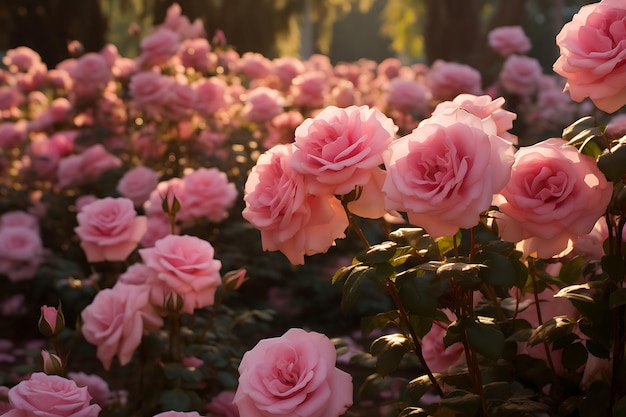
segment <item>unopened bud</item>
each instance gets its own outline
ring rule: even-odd
[[[164,307],[170,313],[179,313],[183,309],[184,305],[184,300],[182,296],[176,293],[172,293],[167,296]]]
[[[222,278],[222,280],[224,287],[227,291],[234,291],[238,289],[242,284],[246,278],[247,270],[243,268],[236,270],[227,272]]]
[[[43,369],[46,374],[53,375],[63,375],[63,364],[61,359],[58,355],[49,353],[47,350],[42,350],[41,353],[43,360]]]
[[[61,333],[65,326],[65,322],[63,314],[59,304],[59,309],[54,307],[46,306],[41,306],[41,313],[40,318],[38,324],[39,329],[42,334],[47,337],[52,337],[57,335]]]

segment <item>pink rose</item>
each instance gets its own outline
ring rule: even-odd
[[[7,85],[0,87],[0,112],[3,111],[14,109],[21,104],[24,100],[24,96],[16,87]]]
[[[357,186],[361,186],[369,182],[373,171],[382,163],[382,154],[395,135],[395,126],[392,120],[378,110],[364,106],[353,106],[343,109],[333,106],[329,106],[312,118],[307,119],[296,129],[293,156],[290,165],[295,171],[305,175],[309,193],[319,195],[327,194],[336,195],[348,194]]]
[[[171,120],[179,121],[190,116],[196,101],[196,91],[192,86],[188,84],[185,77],[175,77],[169,87],[168,92],[164,100],[161,110],[161,116]]]
[[[453,366],[465,362],[464,348],[462,343],[456,343],[446,348],[444,345],[444,336],[447,330],[447,324],[442,322],[434,321],[430,330],[422,339],[422,351],[425,361],[432,372],[445,374]],[[451,311],[445,309],[443,310],[451,322],[457,319]]]
[[[108,197],[86,205],[77,215],[78,226],[74,229],[81,241],[81,245],[89,262],[112,261],[124,261],[137,246],[147,229],[146,217],[137,215],[131,200],[124,198],[116,198]]]
[[[141,49],[141,53],[138,59],[143,66],[148,68],[157,65],[163,64],[176,53],[180,45],[180,35],[173,31],[164,27],[160,27],[142,40],[140,44]]]
[[[73,91],[80,97],[93,97],[99,94],[102,90],[112,78],[111,66],[103,56],[98,53],[90,52],[77,59],[75,65],[71,68],[70,73],[73,79]]]
[[[39,231],[29,226],[0,227],[0,273],[5,275],[12,281],[17,281],[32,278],[43,258],[43,245],[39,235]]]
[[[394,78],[398,77],[400,68],[402,67],[402,63],[399,58],[391,57],[383,60],[377,67],[376,71],[378,76],[386,78],[390,80]]]
[[[386,98],[388,103],[391,108],[404,112],[411,113],[424,113],[428,108],[430,97],[429,91],[421,84],[413,80],[400,78],[393,78],[386,86],[387,91]]]
[[[0,123],[0,149],[8,149],[18,145],[23,142],[26,141],[28,132],[27,131],[28,123],[24,120],[16,122],[6,122]]]
[[[272,60],[272,73],[278,77],[281,82],[281,86],[284,88],[289,86],[294,78],[303,73],[304,73],[305,69],[304,65],[301,60],[293,57],[283,57]]]
[[[86,387],[78,387],[74,381],[55,375],[50,375],[40,372],[36,372],[31,375],[29,379],[22,381],[8,391],[9,402],[14,408],[3,416],[8,417],[33,417],[37,416],[46,417],[97,417],[102,407],[96,404],[90,404],[91,397]]]
[[[196,38],[184,40],[180,46],[178,53],[182,64],[183,65],[188,68],[192,68],[200,72],[208,72],[210,67],[216,64],[212,61],[209,54],[211,50],[211,46],[206,38]]]
[[[245,52],[236,64],[235,72],[242,74],[251,79],[259,79],[264,78],[270,74],[272,65],[270,60],[261,54],[254,52]]]
[[[513,121],[517,119],[517,114],[504,109],[505,99],[501,97],[494,99],[487,95],[478,96],[470,94],[460,94],[451,101],[445,101],[438,104],[432,113],[433,116],[444,112],[452,108],[460,108],[482,119],[490,118],[495,122],[497,129],[496,135],[516,145],[518,144],[518,137],[508,132],[513,126]]]
[[[336,352],[332,343],[325,335],[314,332],[307,332],[301,329],[290,329],[283,336],[261,340],[252,350],[245,353],[239,367],[239,385],[235,395],[234,402],[242,416],[251,417],[285,416],[310,417],[318,416],[337,417],[341,415],[352,405],[353,397],[352,377],[344,371],[335,368]]]
[[[296,128],[304,121],[304,118],[300,112],[292,110],[280,114],[273,118],[267,127],[268,131],[266,136],[263,142],[263,146],[268,149],[278,144],[285,144],[293,142]]]
[[[33,229],[31,230],[39,231],[39,219],[34,215],[24,211],[18,210],[6,212],[0,216],[0,228],[13,227],[27,227]]]
[[[181,207],[186,206],[185,198],[186,194],[184,190],[185,184],[181,178],[174,177],[158,183],[155,189],[152,190],[148,199],[144,204],[145,213],[150,217],[163,215],[167,213],[163,209],[163,200],[167,199],[166,206],[171,209],[176,198]]]
[[[122,162],[118,157],[108,152],[103,145],[97,144],[89,147],[80,154],[66,157],[60,160],[58,167],[57,176],[59,181],[59,185],[63,188],[71,186],[80,185],[96,179],[106,171],[121,166]]]
[[[199,413],[194,411],[190,412],[170,411],[166,411],[157,414],[152,417],[202,417]]]
[[[135,351],[140,344],[143,335],[157,330],[163,325],[163,321],[149,302],[149,293],[141,286],[128,285],[118,283],[113,288],[100,290],[90,305],[81,312],[82,324],[82,333],[86,340],[97,347],[97,356],[107,371],[110,367],[114,356],[118,356],[121,366],[126,365],[130,362]]]
[[[320,71],[310,71],[293,78],[289,93],[291,95],[294,106],[317,109],[322,107],[329,88],[327,75]]]
[[[480,213],[489,209],[493,194],[500,191],[508,180],[513,159],[513,145],[496,135],[497,129],[494,122],[488,123],[461,109],[455,109],[448,113],[436,115],[424,121],[411,133],[393,142],[383,156],[387,174],[383,187],[385,195],[385,207],[389,210],[406,211],[411,224],[423,227],[434,237],[454,235],[460,228],[470,228],[478,224]]]
[[[206,35],[201,19],[196,19],[193,24],[189,21],[188,17],[182,14],[182,9],[178,3],[173,3],[167,10],[165,19],[161,26],[172,30],[180,34],[182,38],[198,38],[205,37]]]
[[[111,392],[108,383],[101,377],[95,374],[87,374],[83,372],[69,372],[67,375],[69,379],[73,380],[79,387],[86,387],[94,402],[102,406],[105,406],[111,402]]]
[[[148,267],[142,263],[136,263],[129,266],[125,272],[119,275],[118,282],[129,285],[147,285],[155,278],[155,274],[154,270]]]
[[[604,1],[583,6],[570,22],[565,24],[556,39],[561,54],[553,66],[554,71],[567,79],[567,87],[573,100],[580,102],[588,96],[597,107],[606,112],[613,113],[626,103],[626,68],[623,64],[623,58],[625,45],[623,40],[626,35],[626,6],[622,1]]]
[[[233,183],[229,182],[225,173],[220,171],[216,168],[200,168],[185,175],[183,179],[184,184],[185,202],[181,209],[181,220],[189,220],[197,218],[205,217],[211,221],[216,223],[221,221],[228,217],[228,211],[233,205],[238,195],[238,191]]]
[[[477,95],[481,94],[482,90],[481,83],[481,75],[477,70],[467,65],[439,60],[432,64],[426,75],[425,80],[426,85],[431,91],[433,97],[442,100],[450,100],[462,93],[467,93]]]
[[[517,243],[526,256],[535,254],[540,258],[549,258],[569,249],[579,236],[590,233],[598,219],[602,216],[611,197],[613,188],[598,168],[594,159],[579,152],[577,148],[567,145],[561,138],[552,138],[528,147],[521,147],[516,153],[510,180],[494,201],[501,213],[496,214],[498,227],[503,240]]]
[[[225,81],[217,77],[209,77],[207,78],[201,78],[193,83],[192,86],[196,91],[196,102],[192,104],[199,113],[205,117],[209,117],[226,106],[227,102],[227,98],[226,94],[228,87]]]
[[[41,63],[41,56],[36,52],[30,48],[25,46],[21,46],[8,50],[2,59],[2,63],[12,72],[27,72],[32,67]]]
[[[492,49],[502,56],[506,57],[513,54],[518,54],[523,55],[530,51],[531,47],[531,43],[521,26],[501,26],[491,30],[488,35],[488,43],[491,49]]]
[[[353,83],[348,80],[344,79],[339,79],[336,83],[331,89],[329,94],[330,102],[338,107],[348,107],[354,105],[356,105],[358,93]]]
[[[210,243],[194,236],[182,235],[168,235],[155,243],[154,247],[139,250],[139,252],[145,265],[154,270],[156,274],[156,280],[165,286],[170,292],[182,296],[184,300],[184,306],[182,311],[192,314],[195,308],[201,308],[213,305],[216,290],[221,284],[221,278],[220,274],[221,262],[214,258],[214,249]]]
[[[161,115],[163,106],[166,101],[170,89],[174,80],[167,76],[161,74],[155,71],[145,71],[136,74],[131,77],[129,87],[129,91],[134,103],[138,110],[145,112],[148,116],[153,117]]]
[[[173,233],[177,235],[180,231],[180,226],[175,224],[173,232],[168,216],[163,213],[159,214],[149,215],[147,221],[147,231],[140,242],[142,247],[153,247],[157,241]]]
[[[269,120],[283,112],[284,99],[279,91],[266,87],[258,87],[246,93],[245,100],[245,104],[242,111],[242,117],[246,120],[253,123],[262,123]]]
[[[137,166],[126,172],[120,179],[117,186],[117,191],[123,196],[133,201],[134,205],[140,207],[149,198],[150,194],[156,187],[158,183],[159,174],[151,168],[144,166]]]
[[[237,408],[233,403],[235,395],[235,391],[222,391],[210,400],[212,401],[207,405],[206,409],[210,412],[212,417],[241,417]]]
[[[326,252],[330,246],[334,245],[335,239],[345,237],[344,232],[348,225],[348,219],[340,202],[332,194],[317,196],[307,194],[305,178],[290,167],[293,150],[292,145],[277,145],[260,156],[248,177],[245,186],[245,199],[246,206],[241,215],[261,231],[263,250],[270,251],[280,250],[292,264],[304,264],[304,255]]]
[[[511,55],[505,61],[499,75],[499,83],[505,91],[522,96],[528,96],[534,93],[537,89],[542,76],[542,68],[538,60],[531,57],[519,55]]]

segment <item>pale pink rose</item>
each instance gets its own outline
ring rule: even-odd
[[[446,374],[451,367],[465,362],[464,348],[462,343],[456,343],[451,345],[446,348],[444,345],[444,336],[447,330],[447,324],[442,322],[434,321],[430,330],[422,339],[422,351],[426,363],[432,372]],[[453,313],[447,309],[443,310],[451,322],[457,319]]]
[[[246,93],[245,98],[245,104],[242,110],[242,117],[246,120],[253,123],[262,123],[270,120],[274,117],[283,112],[284,99],[279,91],[266,87],[258,87]]]
[[[147,229],[146,216],[137,216],[132,201],[126,198],[120,198],[106,197],[83,207],[77,215],[78,226],[74,229],[81,241],[81,245],[89,262],[112,261],[124,261],[137,246]]]
[[[39,219],[34,215],[24,211],[18,210],[6,212],[0,216],[0,228],[15,227],[26,227],[39,232]]]
[[[237,189],[233,183],[229,182],[225,173],[215,168],[200,168],[185,175],[183,179],[184,184],[185,202],[181,209],[180,220],[189,220],[204,217],[211,221],[216,223],[221,221],[228,217],[228,211],[233,205],[238,195]]]
[[[110,64],[100,53],[90,52],[82,56],[76,60],[76,64],[71,69],[70,74],[73,79],[73,91],[80,97],[96,97],[113,77]]]
[[[201,417],[201,416],[198,412],[194,411],[190,412],[170,411],[166,411],[157,414],[152,417]]]
[[[355,88],[353,83],[348,80],[343,79],[339,79],[336,83],[331,89],[329,95],[330,100],[332,104],[338,107],[348,107],[357,104],[357,92]]]
[[[0,87],[0,111],[4,111],[13,109],[20,105],[24,100],[24,95],[18,89],[13,86],[6,85]]]
[[[497,135],[515,145],[518,145],[518,137],[508,132],[513,126],[513,121],[517,119],[517,114],[504,109],[505,100],[502,96],[494,99],[487,95],[478,96],[470,94],[460,94],[451,101],[445,101],[438,104],[432,113],[434,115],[442,113],[451,108],[460,108],[482,119],[491,118],[495,123],[497,127]]]
[[[556,38],[561,54],[553,66],[554,71],[567,79],[566,91],[568,90],[573,100],[580,102],[589,97],[599,109],[609,113],[615,112],[626,103],[626,68],[623,64],[624,46],[623,40],[626,35],[626,3],[607,0],[583,6],[573,17],[572,21],[565,24]]]
[[[514,157],[512,144],[497,136],[495,123],[482,120],[466,111],[454,108],[451,112],[435,115],[424,121],[409,134],[393,142],[383,156],[387,174],[383,188],[386,209],[407,212],[411,224],[422,227],[433,237],[454,235],[460,228],[470,228],[478,224],[480,214],[489,209],[493,194],[499,192],[507,183]]]
[[[386,99],[390,107],[406,113],[417,113],[422,114],[426,112],[428,108],[430,97],[430,92],[421,84],[414,80],[399,78],[393,78],[386,86]]]
[[[184,305],[181,311],[192,314],[196,308],[201,308],[213,305],[216,290],[221,284],[221,278],[220,274],[221,262],[214,258],[214,249],[210,243],[194,236],[182,235],[168,235],[155,243],[155,247],[142,249],[139,252],[145,265],[152,269],[156,272],[156,279],[167,287],[170,291],[183,297]]]
[[[574,244],[573,251],[568,255],[575,256],[580,256],[578,255],[586,256],[593,260],[600,260],[605,254],[603,245],[608,237],[608,226],[604,217],[600,217],[595,224],[590,233],[584,235],[580,235]],[[622,241],[624,241],[624,236],[626,236],[626,228],[623,232]]]
[[[135,263],[127,268],[127,270],[118,277],[118,282],[121,283],[131,285],[146,285],[150,283],[155,277],[155,272],[144,264],[142,263]]]
[[[437,60],[432,64],[425,77],[425,81],[426,85],[430,90],[434,98],[442,100],[450,100],[462,93],[467,93],[476,95],[480,95],[482,91],[481,82],[481,75],[477,70],[467,65],[458,63]]]
[[[292,104],[297,107],[314,108],[312,109],[321,108],[324,104],[324,100],[329,90],[328,75],[320,71],[310,71],[293,78],[289,93],[292,98]]]
[[[168,59],[174,55],[179,48],[181,40],[179,34],[171,30],[164,27],[160,27],[142,40],[140,44],[141,49],[141,53],[138,59],[142,66],[147,68],[165,63]]]
[[[187,16],[182,15],[182,9],[178,3],[173,3],[167,10],[165,19],[161,26],[179,33],[183,39],[190,38],[201,38],[206,36],[201,19],[196,19],[192,25]]]
[[[332,195],[316,196],[307,194],[305,178],[293,170],[290,165],[293,149],[291,145],[277,145],[260,156],[248,177],[245,186],[245,199],[246,206],[242,213],[243,217],[261,231],[263,250],[270,251],[280,250],[292,264],[304,264],[304,255],[311,255],[325,252],[334,245],[335,239],[345,237],[344,232],[348,225],[348,219],[340,202]]]
[[[30,68],[42,62],[41,57],[37,52],[30,48],[25,46],[20,46],[13,49],[7,50],[5,55],[2,59],[2,63],[12,72],[28,72]]]
[[[28,132],[27,131],[28,124],[25,120],[21,120],[17,122],[6,122],[0,123],[0,148],[4,149],[8,149],[18,145],[26,140]]]
[[[178,234],[181,228],[180,225],[176,224],[173,231],[168,216],[163,213],[159,214],[149,215],[147,221],[147,231],[140,242],[142,247],[153,247],[157,241],[173,233]]]
[[[343,109],[333,106],[329,106],[312,118],[307,119],[296,129],[293,156],[290,165],[296,171],[306,176],[308,192],[319,195],[341,195],[350,193],[357,186],[361,186],[369,182],[371,174],[382,162],[382,153],[387,147],[395,135],[395,126],[393,121],[378,110],[364,106],[353,106]]]
[[[171,120],[179,121],[190,116],[195,105],[197,95],[196,91],[187,81],[185,77],[174,77],[163,103],[163,107],[161,109],[161,116]]]
[[[613,188],[596,165],[595,159],[581,153],[574,146],[569,146],[561,138],[552,138],[527,147],[520,148],[516,153],[510,180],[506,186],[494,199],[493,203],[499,207],[500,213],[495,214],[501,238],[511,242],[518,242],[518,246],[525,256],[532,255],[541,258],[549,258],[569,250],[578,237],[589,233],[598,219],[602,216],[611,197]]]
[[[69,372],[67,375],[69,379],[73,380],[78,387],[86,387],[94,402],[99,405],[105,406],[111,402],[111,392],[108,383],[101,377],[95,374],[87,374],[83,372]]]
[[[137,166],[127,171],[119,180],[116,190],[124,197],[128,198],[133,202],[135,206],[139,207],[143,206],[144,202],[148,200],[150,194],[157,186],[159,178],[159,174],[151,168],[144,166]]]
[[[119,361],[122,366],[130,362],[135,351],[140,344],[143,335],[158,330],[163,324],[163,320],[149,303],[149,293],[141,286],[121,284],[116,284],[113,288],[100,290],[90,305],[89,304],[81,313],[82,324],[81,331],[86,340],[97,347],[97,356],[107,371],[110,367],[114,356],[118,356]]]
[[[152,117],[161,115],[163,105],[167,99],[168,93],[174,81],[169,77],[161,74],[155,71],[146,71],[135,74],[131,77],[129,87],[130,94],[137,109]]]
[[[96,404],[90,404],[91,396],[86,387],[78,387],[74,381],[55,375],[48,375],[42,372],[35,372],[27,379],[22,381],[8,391],[9,401],[13,409],[3,416],[8,417],[33,417],[37,416],[54,417],[97,417],[102,407]]]
[[[96,196],[92,194],[85,194],[78,197],[77,198],[75,202],[76,210],[78,212],[79,212],[86,206],[99,200],[100,199]]]
[[[100,143],[89,147],[80,154],[66,157],[60,160],[58,167],[57,176],[59,184],[63,188],[76,185],[80,185],[96,179],[106,171],[121,166],[122,162],[119,158],[108,152]]]
[[[202,115],[206,117],[210,117],[218,111],[226,107],[228,101],[226,93],[228,89],[226,82],[220,78],[216,77],[203,77],[193,83],[192,86],[196,91],[196,101],[192,104],[197,111]]]
[[[245,52],[237,62],[234,69],[236,73],[241,74],[251,79],[259,79],[267,77],[271,73],[272,65],[270,60],[259,53],[253,52]]]
[[[305,72],[305,67],[301,60],[293,57],[283,57],[272,60],[272,73],[279,78],[283,89],[289,86],[294,78]]]
[[[43,245],[38,230],[32,228],[28,226],[0,227],[0,273],[4,274],[12,281],[17,281],[32,278],[42,260],[43,254]]]
[[[234,398],[234,402],[242,416],[250,417],[285,416],[312,417],[316,416],[339,417],[353,404],[353,394],[352,377],[347,373],[335,367],[336,359],[336,351],[331,341],[323,334],[292,328],[281,336],[262,340],[251,350],[245,353],[239,367],[239,384]]]
[[[183,66],[194,69],[200,72],[206,72],[216,64],[216,58],[212,59],[210,55],[211,47],[207,39],[205,38],[196,38],[192,39],[187,39],[182,42],[179,48],[178,55]]]
[[[501,86],[505,91],[522,96],[528,96],[534,93],[537,89],[542,76],[542,66],[536,58],[520,55],[510,55],[505,61],[501,69],[498,80]]]
[[[211,399],[210,403],[206,405],[206,410],[210,412],[212,417],[241,417],[237,408],[233,403],[235,396],[235,391],[222,391]]]
[[[521,26],[500,26],[491,30],[488,35],[488,43],[491,49],[492,49],[502,56],[506,57],[513,54],[523,55],[530,51],[531,47],[531,43]]]
[[[293,110],[282,113],[273,118],[267,127],[268,131],[263,143],[264,148],[268,149],[278,144],[285,144],[293,142],[296,128],[304,121],[304,118],[300,112]]]

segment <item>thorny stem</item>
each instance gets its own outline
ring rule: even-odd
[[[408,315],[398,296],[394,283],[388,279],[386,283],[386,286],[399,312],[404,325],[407,327],[415,348],[415,353],[419,361],[427,375],[432,385],[439,396],[443,398],[444,394],[436,378],[428,366],[423,355],[421,344],[418,339],[414,329],[410,322]]]

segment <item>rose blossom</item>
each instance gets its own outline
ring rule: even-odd
[[[452,62],[448,62],[441,60],[437,60],[432,64],[425,77],[425,81],[426,85],[430,90],[434,98],[442,100],[449,100],[461,93],[466,93],[480,95],[482,90],[481,83],[481,75],[477,70],[467,65]]]
[[[97,144],[91,146],[78,155],[72,155],[61,159],[58,166],[57,175],[59,181],[59,185],[63,188],[76,185],[81,185],[88,181],[95,180],[106,171],[122,165],[122,161],[116,156],[108,152],[102,144]]]
[[[497,128],[494,122],[484,121],[462,109],[453,109],[448,112],[436,115],[424,121],[409,134],[393,142],[383,156],[387,174],[383,189],[386,209],[407,212],[409,220],[414,225],[423,227],[434,237],[455,235],[459,228],[470,228],[478,224],[480,213],[489,209],[493,194],[501,190],[508,180],[513,159],[513,148],[511,144],[496,135]]]
[[[222,391],[211,399],[211,403],[207,404],[206,409],[210,412],[212,417],[240,417],[239,411],[233,403],[235,392],[233,391]]]
[[[272,61],[272,73],[280,79],[282,88],[285,88],[289,86],[294,78],[305,72],[304,64],[298,58],[290,57],[280,57],[282,58],[277,58]]]
[[[151,248],[140,249],[140,254],[144,264],[155,271],[157,281],[164,285],[169,292],[182,296],[184,300],[184,306],[181,312],[193,313],[194,309],[213,305],[215,293],[221,282],[220,270],[221,262],[214,258],[214,250],[212,245],[207,241],[194,236],[182,235],[169,235],[160,240],[156,241],[155,246]]]
[[[393,121],[378,110],[364,106],[353,106],[343,109],[333,106],[329,106],[312,118],[307,119],[296,129],[293,156],[290,165],[294,170],[307,176],[308,192],[318,195],[328,194],[339,195],[347,194],[354,190],[356,186],[363,185],[369,182],[373,171],[382,163],[382,154],[395,135],[395,127]]]
[[[614,0],[605,0],[600,2],[583,6],[573,17],[571,22],[565,24],[555,39],[561,54],[553,66],[554,71],[567,79],[566,90],[569,90],[572,99],[579,103],[588,96],[598,108],[609,113],[617,111],[626,101],[626,67],[623,56],[625,47],[624,38],[626,34],[626,3]]]
[[[357,98],[357,92],[355,87],[353,83],[348,80],[344,79],[339,79],[336,83],[331,89],[329,96],[331,102],[338,107],[348,107],[356,104]]]
[[[167,411],[156,414],[152,417],[201,417],[201,416],[198,412],[194,411],[189,412],[173,411]]]
[[[181,62],[185,67],[192,68],[200,72],[207,72],[212,63],[209,57],[209,53],[211,50],[211,46],[206,38],[196,38],[184,40],[180,46],[178,53],[180,57]]]
[[[266,87],[258,87],[246,93],[245,104],[242,111],[242,117],[246,120],[253,123],[262,123],[269,120],[283,112],[284,99],[278,90],[276,90]]]
[[[155,276],[155,271],[142,263],[136,263],[129,266],[125,272],[119,275],[117,282],[130,285],[147,285]]]
[[[233,183],[229,182],[225,173],[220,171],[216,168],[200,168],[185,175],[183,179],[185,196],[184,198],[185,204],[181,209],[181,220],[205,217],[215,223],[222,221],[228,216],[228,211],[233,205],[238,195],[237,189]]]
[[[74,381],[55,375],[48,375],[42,372],[32,373],[29,379],[22,381],[10,389],[8,393],[9,401],[14,409],[3,415],[6,417],[25,417],[29,416],[62,417],[97,417],[102,407],[96,404],[90,404],[91,397],[86,387],[78,387]]]
[[[516,152],[510,180],[506,186],[494,200],[494,204],[499,206],[500,213],[496,214],[501,239],[513,242],[519,242],[518,246],[526,256],[535,254],[540,258],[549,258],[571,248],[578,236],[588,234],[602,215],[611,197],[613,188],[598,168],[594,159],[579,152],[577,148],[568,145],[561,138],[552,138],[528,147],[523,147]]]
[[[348,225],[348,219],[340,202],[332,194],[317,196],[307,194],[305,179],[290,167],[293,150],[292,145],[277,145],[260,156],[248,177],[246,182],[244,199],[246,206],[241,215],[261,231],[263,250],[269,251],[280,250],[292,264],[304,264],[304,256],[325,252],[334,244],[335,239],[345,237],[344,232]]]
[[[92,97],[98,95],[112,78],[111,66],[103,56],[98,53],[91,52],[82,56],[76,60],[76,64],[71,68],[70,73],[73,79],[73,91],[80,97]]]
[[[69,379],[73,380],[79,387],[86,387],[94,402],[105,407],[110,402],[111,392],[108,383],[101,377],[95,374],[87,374],[83,372],[69,372],[67,375]]]
[[[78,226],[74,229],[81,241],[81,245],[89,262],[112,261],[124,261],[137,246],[147,229],[146,216],[137,216],[131,200],[124,198],[116,198],[108,197],[86,205],[77,215]]]
[[[252,52],[245,52],[236,63],[234,68],[236,73],[241,74],[250,79],[260,79],[265,77],[270,74],[272,66],[271,61],[260,53]]]
[[[488,44],[492,49],[502,56],[508,56],[514,54],[518,54],[523,55],[530,51],[531,47],[531,43],[521,26],[500,26],[491,30],[488,35]]]
[[[289,93],[292,97],[293,105],[296,106],[310,108],[321,108],[324,104],[325,97],[329,88],[327,75],[320,71],[310,71],[297,76],[292,81]]]
[[[164,63],[176,53],[180,45],[180,36],[175,32],[164,27],[158,28],[152,33],[144,38],[140,43],[141,53],[138,59],[144,67],[150,67]]]
[[[421,84],[413,80],[398,78],[393,78],[386,86],[387,91],[386,98],[390,107],[403,112],[412,113],[422,113],[426,111],[430,98],[430,94],[426,88]]]
[[[138,166],[129,170],[123,175],[119,181],[116,190],[123,196],[130,199],[134,204],[136,206],[142,206],[145,201],[149,198],[150,194],[156,187],[158,183],[159,174],[151,168],[144,166]]]
[[[8,149],[12,147],[16,146],[27,139],[27,130],[28,124],[25,120],[21,120],[17,122],[6,122],[0,123],[0,148],[4,149]]]
[[[192,85],[196,92],[196,102],[192,103],[196,110],[202,115],[206,117],[210,117],[218,111],[226,106],[227,102],[227,98],[226,93],[228,89],[228,86],[225,81],[217,77],[209,77],[205,78],[201,78],[194,82]]]
[[[336,352],[332,343],[325,335],[293,328],[280,337],[263,339],[251,350],[245,353],[239,367],[239,384],[234,398],[234,402],[242,416],[251,417],[287,416],[308,417],[320,416],[329,417],[339,417],[352,405],[353,397],[352,377],[347,373],[335,367],[336,359]]]
[[[446,348],[444,344],[444,336],[447,330],[447,324],[437,321],[433,321],[432,327],[429,331],[422,339],[422,351],[425,361],[432,372],[437,373],[446,373],[452,366],[465,362],[464,348],[462,343],[456,343],[451,345]],[[457,319],[450,310],[444,309],[443,311],[451,322]]]
[[[438,104],[432,113],[432,115],[443,113],[449,109],[458,107],[482,119],[490,118],[495,122],[497,129],[496,135],[516,145],[518,144],[518,137],[508,132],[513,126],[513,121],[517,119],[517,114],[504,109],[505,100],[502,96],[494,100],[488,95],[477,96],[472,94],[467,94],[463,93],[458,95],[451,101],[445,101]]]
[[[163,325],[163,321],[149,303],[149,293],[141,286],[128,285],[118,283],[113,288],[100,290],[90,305],[89,304],[81,313],[82,324],[81,331],[86,340],[97,347],[97,356],[107,371],[110,367],[114,356],[118,356],[121,366],[128,364],[141,341],[142,335],[157,330]]]
[[[162,108],[167,98],[170,89],[174,81],[169,77],[161,74],[155,71],[146,71],[135,74],[130,78],[129,91],[135,106],[141,111],[152,117],[158,116],[162,114]]]
[[[39,219],[34,215],[24,211],[17,210],[6,212],[0,216],[0,228],[12,227],[16,227],[21,226],[30,228],[36,231],[39,231]]]
[[[32,278],[42,260],[44,250],[39,231],[29,226],[0,227],[0,274],[5,274],[10,280],[14,282],[30,278]]]
[[[537,90],[542,74],[542,68],[538,60],[531,57],[519,55],[511,55],[505,61],[499,75],[499,82],[503,89],[511,93],[517,94],[521,96],[529,96]]]

